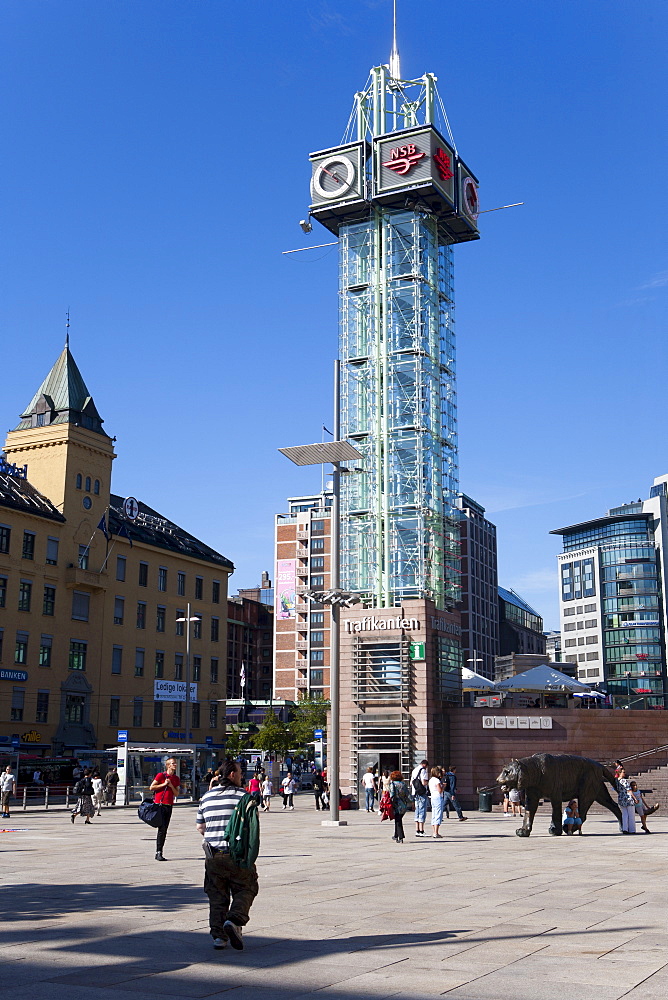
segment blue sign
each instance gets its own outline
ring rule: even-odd
[[[20,741],[20,736],[17,734],[13,734],[12,737],[12,747],[15,749],[19,749],[21,740]]]
[[[118,742],[127,742],[129,739],[128,730],[122,730],[118,729]]]
[[[321,729],[318,729],[314,730],[314,738],[317,739],[322,739],[323,737],[323,730]]]
[[[7,680],[17,682],[26,682],[28,679],[28,673],[27,671],[11,669],[0,669],[0,680]]]
[[[206,739],[206,745],[208,746],[212,746],[213,744],[213,737],[209,736],[207,736]]]

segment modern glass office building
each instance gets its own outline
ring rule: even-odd
[[[559,557],[561,619],[563,658],[577,665],[578,679],[603,687],[618,706],[637,708],[664,706],[666,697],[666,539],[668,535],[667,502],[668,477],[660,477],[654,482],[649,499],[610,509],[604,517],[553,531],[563,537],[564,551]]]

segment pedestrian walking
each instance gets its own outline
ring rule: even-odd
[[[424,825],[426,820],[427,804],[429,793],[428,783],[429,781],[429,762],[425,759],[411,772],[411,793],[414,798],[415,811],[416,837],[425,837]]]
[[[262,782],[262,797],[263,811],[270,811],[270,805],[273,792],[273,784],[270,778],[267,775]]]
[[[428,785],[431,802],[432,819],[431,820],[433,839],[442,839],[439,831],[443,816],[443,794],[444,786],[442,782],[442,770],[438,767],[431,768],[431,775],[429,779]]]
[[[444,776],[443,782],[444,786],[444,808],[449,819],[449,810],[454,808],[460,822],[468,819],[464,815],[456,793],[457,785],[456,767],[450,765]]]
[[[101,816],[101,809],[104,798],[103,782],[98,770],[96,770],[92,773],[93,797],[93,804],[97,812],[97,816]]]
[[[282,782],[283,810],[287,809],[294,810],[293,797],[296,785],[291,772],[289,770]]]
[[[107,805],[113,807],[116,803],[118,783],[119,783],[119,776],[115,766],[111,766],[106,773],[104,780],[104,786]]]
[[[253,777],[250,778],[247,786],[247,790],[252,796],[257,806],[259,805],[261,800],[261,781],[258,775],[259,771],[255,771]]]
[[[236,761],[227,761],[221,769],[220,784],[204,794],[199,804],[196,820],[197,829],[204,836],[205,864],[204,890],[209,899],[209,920],[214,949],[225,949],[228,943],[237,950],[244,949],[242,929],[248,924],[250,908],[258,892],[258,881],[255,862],[259,848],[259,825],[257,821],[257,808],[250,798],[241,819],[246,840],[245,856],[241,859],[230,851],[230,844],[224,836],[233,814],[245,795],[241,770]]]
[[[77,804],[71,814],[71,822],[74,824],[77,815],[85,816],[85,824],[90,825],[90,818],[95,815],[95,807],[93,803],[93,797],[94,791],[90,769],[84,768],[82,776],[74,787],[74,792],[77,796]]]
[[[635,834],[635,808],[637,803],[636,798],[631,790],[630,781],[623,766],[618,769],[617,779],[618,803],[622,814],[621,832],[624,834]]]
[[[389,792],[394,813],[395,831],[392,839],[398,843],[404,843],[403,817],[408,808],[410,797],[408,788],[400,771],[396,770],[390,774],[390,781]]]
[[[313,776],[313,790],[315,806],[315,811],[325,810],[326,807],[323,798],[326,788],[325,780],[320,770],[316,770]]]
[[[172,757],[165,762],[165,771],[157,774],[150,787],[150,791],[154,792],[154,802],[162,806],[162,822],[157,831],[155,861],[166,861],[163,855],[163,850],[169,825],[171,820],[173,806],[179,793],[180,779],[176,774],[177,764],[176,759]]]
[[[364,789],[365,795],[366,812],[375,813],[374,807],[373,809],[377,789],[376,780],[372,766],[368,766],[366,771],[361,780],[361,784]]]
[[[10,803],[11,797],[16,795],[17,789],[16,777],[12,771],[11,765],[7,765],[4,771],[0,777],[0,792],[2,811],[2,818],[10,818]]]

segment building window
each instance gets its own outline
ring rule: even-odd
[[[589,613],[596,612],[597,608],[596,603],[585,605],[584,606],[584,613]]]
[[[6,554],[9,553],[10,546],[11,530],[10,526],[0,525],[0,553]]]
[[[312,570],[320,570],[324,569],[324,556],[317,556],[311,558],[311,566]]]
[[[122,671],[122,659],[123,647],[119,646],[113,646],[112,651],[112,658],[111,673],[114,674],[120,675]]]
[[[74,591],[72,595],[72,612],[71,616],[73,620],[83,621],[87,622],[89,618],[90,595],[87,593]]]
[[[123,625],[124,619],[124,607],[125,601],[123,597],[117,596],[116,595],[114,603],[114,625]]]
[[[142,648],[136,648],[135,653],[135,666],[134,675],[137,677],[144,677],[145,655],[145,650]]]
[[[138,585],[142,587],[147,587],[148,583],[148,563],[144,562],[140,562],[139,566]]]
[[[575,631],[576,629],[576,624],[577,623],[574,622],[570,623],[565,623],[564,626],[564,631]]]
[[[76,475],[76,489],[81,490],[82,488],[82,476],[80,473]]]
[[[176,613],[175,634],[177,636],[184,636],[185,632],[185,621],[179,621],[179,619],[185,619],[186,615],[185,610],[181,609],[177,609]]]
[[[219,639],[219,619],[216,617],[212,617],[211,622],[211,641],[216,643]]]
[[[120,698],[116,697],[110,697],[109,726],[114,727],[118,727],[120,719]]]
[[[19,595],[18,610],[28,612],[30,611],[31,601],[32,583],[27,581],[20,581],[19,588]]]
[[[564,643],[565,648],[573,647],[573,646],[577,645],[577,640],[574,638],[570,639],[566,639]]]
[[[85,671],[86,667],[87,649],[87,642],[72,640],[70,641],[69,664],[69,670]]]
[[[174,728],[180,728],[182,724],[182,702],[173,702],[173,724]]]
[[[182,680],[183,676],[183,654],[178,653],[175,654],[174,667],[174,679],[178,681]]]
[[[585,620],[584,627],[587,628],[596,628],[597,626],[597,619],[588,619],[590,620]]]
[[[311,642],[313,646],[324,645],[324,631],[311,631]]]
[[[56,591],[54,587],[48,586],[44,586],[43,605],[43,615],[48,616],[54,616],[55,602]]]
[[[202,656],[193,656],[193,675],[192,680],[195,682],[199,682],[201,679],[201,670]]]
[[[154,701],[153,714],[153,727],[162,727],[163,723],[163,701]]]
[[[310,670],[310,683],[313,685],[323,685],[323,670],[320,669]]]
[[[166,619],[166,607],[162,606],[157,606],[156,621],[156,631],[161,633],[165,633]]]
[[[68,694],[66,697],[65,712],[65,722],[72,724],[82,724],[84,716],[85,696]]]
[[[58,559],[59,539],[52,537],[48,537],[47,540],[46,559],[46,563],[50,565],[57,565]]]
[[[212,657],[210,661],[210,683],[216,684],[218,683],[219,659]]]
[[[586,653],[586,660],[588,661],[597,660],[599,659],[599,655],[598,651],[593,651],[595,652],[590,652]]]
[[[193,639],[201,639],[202,633],[202,621],[201,617],[197,617],[192,623],[193,627]]]
[[[311,587],[315,589],[324,587],[324,575],[317,574],[319,575],[311,575]]]
[[[216,729],[218,725],[218,704],[212,701],[209,706],[209,729]]]
[[[167,567],[159,567],[158,572],[158,590],[166,593],[167,587]]]
[[[177,572],[177,596],[185,596],[186,578],[186,574],[183,572]]]
[[[155,656],[155,678],[162,679],[164,676],[164,665],[165,655],[163,651],[156,651]]]
[[[100,481],[99,479],[95,479],[94,484],[94,489],[93,491],[95,495],[99,495],[100,493]]]
[[[564,609],[563,613],[564,617],[571,616],[575,615],[576,611],[574,607],[569,607]]]
[[[11,721],[22,721],[23,719],[25,696],[25,689],[22,688],[14,687],[12,691],[11,714]]]
[[[132,726],[138,728],[142,727],[143,721],[143,699],[139,698],[133,698],[133,717]]]
[[[324,520],[318,520],[320,519],[311,521],[311,529],[312,535],[317,534],[323,534],[324,532],[325,523]]]
[[[35,720],[36,723],[46,724],[48,721],[49,695],[49,691],[43,690],[38,690],[37,697]]]
[[[310,619],[311,625],[320,625],[324,624],[324,612],[311,612]]]
[[[91,492],[91,477],[87,476],[85,480],[85,491],[89,493]]]
[[[146,603],[142,602],[138,602],[137,606],[136,625],[137,629],[145,629],[146,625]]]
[[[0,576],[0,608],[6,607],[7,582],[7,578]]]
[[[216,604],[220,603],[220,582],[215,579],[212,583],[212,603]]]
[[[598,642],[598,636],[596,635],[589,635],[591,636],[586,636],[586,644],[594,644]]]
[[[311,538],[311,551],[315,552],[318,551],[324,551],[325,546],[325,542],[324,537],[320,537],[316,538]]]
[[[14,663],[18,664],[27,664],[28,632],[17,631],[16,636],[16,642]]]
[[[311,650],[310,659],[310,663],[324,663],[324,650]]]
[[[195,600],[201,601],[203,598],[203,577],[195,577]]]
[[[79,545],[78,550],[78,565],[80,569],[87,570],[89,567],[89,545]]]
[[[200,704],[194,701],[191,705],[192,716],[191,714],[192,722],[192,728],[196,729],[200,728]]]
[[[127,561],[125,556],[118,555],[116,559],[116,580],[120,582],[125,582],[126,578],[126,567]]]
[[[28,560],[34,560],[35,540],[35,533],[28,531],[24,531],[23,537],[22,554],[22,558]]]
[[[39,667],[51,667],[52,661],[52,636],[48,635],[42,635],[40,640],[39,659]]]

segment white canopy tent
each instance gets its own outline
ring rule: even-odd
[[[549,664],[540,665],[496,683],[496,691],[519,692],[538,692],[542,694],[562,694],[589,693],[590,689],[585,685],[548,665]]]
[[[496,687],[495,683],[467,667],[462,667],[462,691],[496,691]]]

